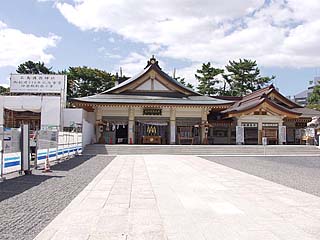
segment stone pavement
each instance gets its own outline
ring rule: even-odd
[[[42,173],[42,171],[33,169],[33,175],[28,175],[18,176],[14,174],[5,181],[0,183],[0,240],[29,240],[34,239],[37,235],[43,229],[62,211],[66,208],[69,204],[97,175],[100,172],[111,162],[114,157],[107,156],[80,155],[70,159],[51,166],[53,172],[49,173]]]
[[[320,198],[211,162],[195,156],[163,156],[159,155],[137,156],[118,156],[72,201],[70,205],[37,236],[36,240],[53,239],[57,240],[68,239],[93,239],[158,240],[162,239],[183,240],[238,240],[256,240],[260,239],[267,240],[312,240],[320,239]]]

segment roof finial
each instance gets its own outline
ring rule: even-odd
[[[154,65],[160,68],[161,69],[158,64],[158,62],[153,54],[152,57],[148,60],[147,65],[145,68],[145,69],[151,65]]]

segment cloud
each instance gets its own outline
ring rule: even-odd
[[[42,37],[36,36],[32,34],[27,34],[17,29],[12,28],[8,27],[5,23],[0,21],[0,67],[11,66],[16,66],[27,60],[38,61],[42,61],[45,63],[49,62],[55,57],[51,54],[46,52],[47,49],[51,47],[55,47],[61,38],[51,33],[48,37]]]
[[[218,64],[225,64],[229,59],[246,58],[256,59],[260,65],[267,66],[296,67],[315,67],[320,65],[320,57],[319,53],[320,43],[319,25],[320,17],[320,5],[318,0],[303,1],[299,0],[229,0],[227,4],[219,0],[207,0],[191,1],[179,0],[175,1],[169,0],[163,0],[160,5],[157,1],[143,0],[139,1],[127,0],[113,0],[103,1],[85,0],[69,2],[61,0],[55,5],[68,21],[83,30],[108,31],[121,35],[125,39],[145,44],[151,50],[156,54],[165,57],[188,60],[193,63],[209,61]]]
[[[108,40],[110,43],[115,43],[115,39],[113,37],[109,37]]]

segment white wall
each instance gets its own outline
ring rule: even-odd
[[[83,135],[83,146],[94,143],[96,142],[95,129],[95,123],[96,121],[94,112],[88,112],[84,111],[83,126],[82,137]]]
[[[82,140],[83,146],[85,146],[94,142],[95,140],[95,128],[94,130],[95,124],[95,113],[91,112],[88,112],[82,109],[78,108],[68,108],[63,110],[63,119],[64,127],[70,127],[70,125],[74,123],[83,125],[82,126]]]
[[[60,97],[50,96],[43,96],[42,102],[41,105],[41,127],[45,127],[49,125],[52,126],[60,126],[62,125],[61,118],[61,101]]]
[[[67,108],[63,109],[63,126],[66,127],[70,127],[72,124],[76,123],[77,124],[81,124],[82,126],[82,123],[84,115],[85,110],[78,108]]]

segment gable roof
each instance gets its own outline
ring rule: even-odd
[[[173,78],[163,71],[162,70],[158,64],[158,61],[152,55],[152,58],[148,61],[147,65],[144,69],[143,71],[138,74],[115,86],[114,87],[103,92],[100,94],[121,93],[125,91],[125,89],[131,88],[130,87],[130,85],[142,78],[146,75],[151,71],[153,70],[161,76],[168,82],[175,86],[177,91],[183,92],[185,94],[191,96],[198,96],[202,95],[198,93],[182,84],[178,81]]]
[[[297,116],[301,115],[302,113],[296,110],[303,107],[293,102],[285,97],[277,91],[273,85],[270,86],[260,89],[247,95],[243,97],[238,101],[233,104],[230,108],[222,112],[229,115],[241,113],[250,110],[257,108],[263,104],[266,104],[272,107],[277,109],[282,112]],[[280,100],[285,106],[281,105],[277,103],[274,99]],[[271,100],[271,96],[275,98]]]

